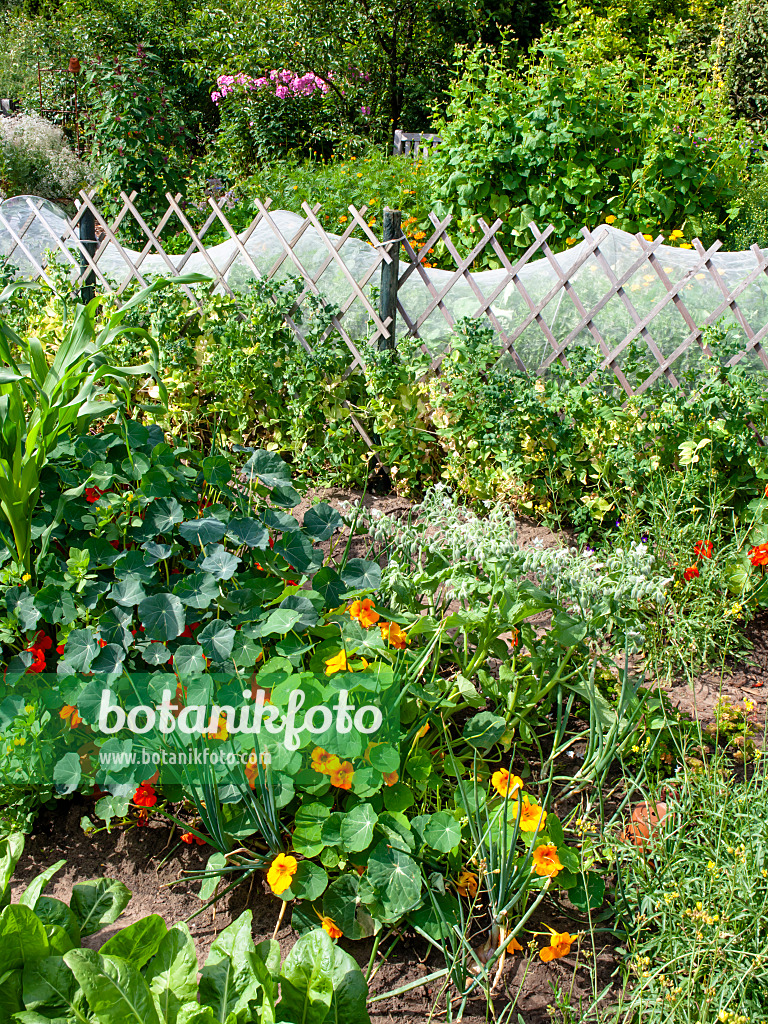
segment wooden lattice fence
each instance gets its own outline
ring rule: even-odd
[[[209,197],[204,224],[195,229],[179,197],[167,194],[168,207],[153,227],[142,217],[134,195],[123,194],[121,210],[109,221],[88,193],[82,192],[75,215],[52,226],[39,201],[26,197],[23,217],[8,218],[0,205],[0,238],[6,233],[6,258],[27,261],[29,274],[50,282],[39,240],[41,231],[49,247],[72,265],[81,284],[91,280],[100,291],[122,293],[132,281],[145,286],[151,257],[155,273],[174,277],[196,268],[210,277],[211,286],[235,295],[230,273],[236,264],[257,279],[278,280],[290,275],[304,282],[287,319],[301,345],[309,347],[295,316],[308,294],[323,299],[326,275],[335,274],[337,293],[332,325],[351,352],[349,371],[366,365],[359,327],[364,322],[369,340],[380,345],[390,339],[394,324],[377,307],[370,290],[379,283],[383,264],[391,264],[395,246],[400,247],[397,317],[409,335],[420,340],[436,371],[447,351],[445,341],[457,321],[455,294],[462,292],[462,315],[488,320],[498,337],[500,349],[522,373],[543,374],[557,360],[566,363],[571,346],[589,344],[600,353],[600,370],[610,370],[628,395],[643,393],[663,378],[672,388],[680,383],[675,363],[693,353],[709,353],[703,331],[723,318],[743,335],[743,346],[730,357],[731,365],[749,357],[766,371],[768,358],[763,346],[768,330],[768,254],[755,246],[739,258],[746,268],[737,281],[728,283],[713,259],[721,243],[705,248],[695,239],[685,267],[671,268],[663,237],[628,236],[633,252],[619,271],[609,247],[610,229],[583,230],[580,250],[557,255],[548,244],[554,229],[530,225],[534,241],[516,261],[509,258],[497,237],[503,222],[478,220],[478,238],[473,250],[462,257],[450,236],[451,218],[431,214],[432,231],[416,246],[404,237],[383,243],[374,231],[366,208],[351,207],[341,234],[331,233],[323,223],[320,205],[303,205],[304,219],[294,218],[290,231],[285,225],[286,214],[275,214],[269,201],[256,201],[257,214],[244,232],[235,232],[221,203]],[[639,348],[652,365],[642,379],[630,375],[623,364],[626,352]],[[449,273],[424,267],[428,253],[441,243],[455,266]],[[183,254],[171,255],[163,246],[163,236],[172,227],[189,238]],[[140,250],[129,250],[120,239],[121,229],[131,220],[145,239]],[[500,269],[479,275],[471,268],[487,249]],[[205,247],[214,226],[223,230],[227,244]],[[705,313],[692,300],[705,284],[710,297]],[[634,293],[641,283],[654,300],[642,307]],[[96,225],[95,240],[81,230],[88,222]],[[258,261],[251,241],[259,236],[262,254]],[[38,237],[37,250],[28,242],[33,225]],[[315,246],[313,261],[306,259],[307,240]],[[268,238],[271,254],[265,263],[263,238]],[[614,318],[606,330],[606,312]]]

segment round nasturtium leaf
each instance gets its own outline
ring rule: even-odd
[[[179,636],[185,627],[185,615],[184,608],[179,598],[175,595],[167,593],[159,593],[146,598],[139,604],[138,613],[148,639],[164,641],[172,640]]]

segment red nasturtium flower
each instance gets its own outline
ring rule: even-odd
[[[199,845],[205,845],[206,842],[207,841],[197,836],[191,832],[185,832],[180,837],[182,842],[189,845],[196,843]]]
[[[95,503],[103,495],[104,491],[97,487],[85,488],[85,496],[88,503]]]
[[[690,566],[685,570],[683,575],[685,580],[689,581],[692,579],[700,576],[699,569],[695,566]]]
[[[707,541],[699,540],[694,545],[694,553],[698,559],[705,558],[710,559],[712,556],[713,545],[711,541]]]
[[[135,793],[133,799],[133,803],[140,807],[153,807],[157,802],[157,795],[155,789],[150,783],[145,781],[140,784]]]
[[[64,705],[59,713],[61,720],[68,721],[70,728],[74,728],[81,724],[82,720],[77,712],[76,707],[69,705]]]
[[[753,547],[749,550],[748,555],[750,560],[755,567],[768,565],[768,543],[764,543]]]

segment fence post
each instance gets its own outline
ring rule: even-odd
[[[392,243],[385,248],[393,260],[388,264],[382,262],[379,303],[381,320],[392,317],[389,325],[390,337],[379,339],[379,349],[394,349],[396,345],[395,332],[396,324],[400,242],[402,236],[401,223],[401,211],[385,207],[383,213],[383,243]]]
[[[92,259],[95,255],[98,244],[95,235],[95,217],[89,206],[85,208],[79,222],[79,238],[82,246]],[[94,287],[95,277],[93,270],[89,270],[89,265],[85,255],[81,253],[80,261],[82,281],[81,288],[81,299],[84,305],[93,299],[95,291]]]

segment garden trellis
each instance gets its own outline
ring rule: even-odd
[[[708,350],[704,331],[714,324],[724,325],[729,365],[744,363],[760,371],[768,370],[768,356],[763,346],[768,330],[768,251],[755,247],[744,253],[720,253],[718,241],[706,250],[697,239],[689,250],[666,246],[661,236],[651,240],[604,225],[582,231],[583,241],[564,252],[555,253],[548,243],[554,229],[530,225],[533,241],[516,261],[507,255],[497,236],[503,221],[478,221],[478,240],[470,253],[460,255],[450,236],[451,215],[441,218],[431,213],[432,228],[418,249],[402,238],[397,293],[397,338],[406,334],[418,340],[436,372],[447,352],[454,326],[465,317],[489,321],[498,338],[501,360],[532,376],[544,374],[556,360],[565,363],[576,348],[588,346],[629,396],[663,383],[676,387],[685,373],[696,372]],[[139,211],[135,194],[123,194],[121,211],[110,222],[89,193],[82,192],[74,217],[38,197],[15,197],[0,205],[0,253],[24,275],[49,281],[46,252],[55,251],[60,262],[71,264],[73,281],[119,295],[133,282],[143,286],[151,277],[197,272],[211,277],[211,288],[234,294],[247,290],[257,278],[278,283],[297,277],[303,284],[287,319],[300,344],[309,349],[295,314],[310,294],[333,307],[331,330],[336,330],[350,351],[349,371],[365,367],[365,341],[381,346],[391,339],[392,321],[381,315],[375,299],[383,265],[393,259],[369,222],[367,209],[351,207],[342,233],[332,233],[322,222],[321,205],[303,205],[303,215],[272,210],[269,200],[255,202],[256,215],[246,230],[236,233],[220,203],[209,197],[204,224],[195,229],[179,196],[167,195],[167,208],[153,228]],[[429,252],[441,244],[454,264],[452,271],[424,266]],[[141,249],[131,249],[120,241],[121,228],[132,220],[145,239]],[[169,254],[162,241],[172,231],[188,240],[183,253]],[[475,260],[489,249],[499,269],[472,271]],[[90,215],[97,226],[96,244],[80,237]],[[227,237],[223,243],[205,246],[213,228]],[[184,285],[194,302],[203,300]]]

